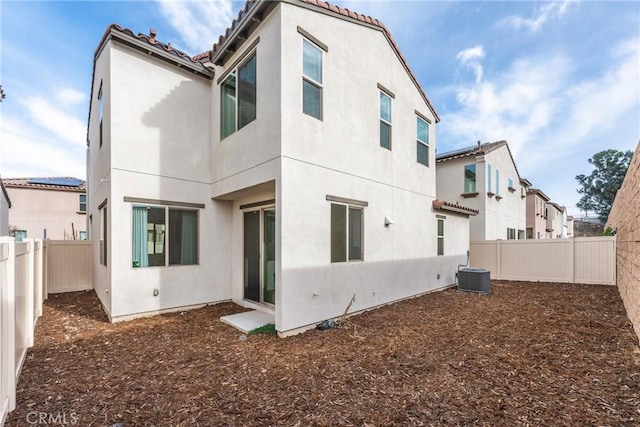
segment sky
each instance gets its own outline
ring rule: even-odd
[[[485,143],[507,139],[520,174],[558,203],[567,207],[570,215],[582,216],[576,206],[579,196],[575,176],[593,170],[587,159],[604,149],[635,150],[640,138],[640,1],[381,1],[335,0],[336,4],[379,19],[387,26],[442,120],[436,126],[436,149],[440,153],[473,145],[479,140]],[[0,173],[2,177],[69,176],[86,178],[86,129],[94,52],[107,26],[114,22],[137,33],[147,33],[154,27],[158,39],[192,55],[208,50],[245,3],[225,0],[207,1],[22,1],[0,0],[0,82],[7,97],[0,104]]]

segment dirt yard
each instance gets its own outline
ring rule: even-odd
[[[640,351],[616,288],[603,286],[515,283],[494,283],[491,295],[484,296],[447,290],[405,301],[350,318],[346,327],[324,331],[314,330],[286,339],[265,335],[239,340],[239,332],[219,321],[220,316],[243,310],[229,302],[191,311],[109,325],[94,292],[52,295],[45,305],[44,315],[38,322],[35,347],[29,351],[17,388],[18,408],[9,415],[7,426],[29,425],[40,413],[62,422],[83,426],[155,426],[282,425],[286,426],[483,425],[491,426],[560,425],[640,425]]]

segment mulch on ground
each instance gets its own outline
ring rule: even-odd
[[[269,425],[301,426],[468,425],[640,425],[640,351],[616,288],[605,286],[494,282],[491,295],[484,296],[450,290],[425,295],[351,317],[343,327],[323,331],[315,330],[284,339],[267,335],[239,339],[240,332],[220,322],[219,317],[243,310],[229,302],[200,309],[109,325],[94,291],[53,295],[46,301],[36,332],[35,345],[29,352],[17,387],[17,409],[9,415],[7,426],[29,425],[38,412],[66,417],[68,425],[122,426]]]

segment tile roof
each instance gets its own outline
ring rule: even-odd
[[[4,180],[0,178],[0,187],[7,201],[9,209],[10,207],[11,209],[11,202],[8,194],[4,184]]]
[[[508,144],[506,140],[504,140],[494,142],[481,144],[479,140],[477,145],[463,149],[443,153],[436,155],[436,163],[441,163],[449,161],[461,159],[479,155],[483,155],[494,151],[506,145],[506,147],[519,179],[522,184],[526,186],[532,184],[525,178],[520,177],[518,169]]]
[[[408,62],[400,50],[390,32],[383,23],[379,20],[321,0],[297,0],[298,2],[325,10],[341,16],[347,18],[366,24],[373,25],[382,31],[405,68],[409,76],[420,92],[423,99],[434,115],[436,122],[441,121],[436,111],[416,77],[410,68]],[[221,49],[225,42],[241,24],[252,9],[257,5],[269,2],[259,0],[247,0],[243,8],[222,35],[220,35],[217,42],[213,45],[212,49],[194,56],[191,60],[203,62],[210,62],[215,54]]]
[[[480,210],[473,209],[459,204],[458,202],[454,203],[449,202],[437,199],[435,199],[432,203],[433,208],[438,210],[442,210],[464,214],[474,216],[478,214]]]
[[[447,152],[440,154],[436,154],[436,162],[438,163],[446,161],[455,160],[463,158],[485,154],[489,153],[505,145],[509,146],[506,141],[503,140],[495,142],[481,144],[478,141],[478,144],[464,149]]]
[[[545,202],[550,200],[550,198],[541,190],[537,188],[531,188],[527,190],[527,195],[530,194],[536,194],[540,196]]]
[[[171,46],[171,42],[166,44],[155,39],[156,33],[152,28],[149,35],[138,33],[137,35],[131,30],[114,23],[108,26],[102,36],[93,57],[97,57],[102,45],[113,29],[135,39],[142,41],[160,51],[164,51],[164,52],[195,65],[204,66],[203,62],[193,58],[187,54]]]
[[[82,193],[86,192],[86,181],[71,177],[39,177],[37,178],[31,177],[25,178],[2,178],[3,185],[9,188],[28,188],[52,190],[56,190],[76,192]],[[42,180],[65,179],[69,179],[81,181],[81,185],[77,187],[73,186],[55,185],[37,183],[39,184],[28,182],[35,179]]]

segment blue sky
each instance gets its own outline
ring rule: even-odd
[[[340,5],[382,20],[389,29],[442,119],[436,128],[438,153],[469,146],[478,141],[508,140],[521,175],[577,216],[576,174],[591,172],[587,159],[603,149],[634,150],[640,137],[640,2],[592,1],[535,2],[531,1],[409,1],[335,1]],[[157,38],[193,55],[208,49],[236,15],[244,2],[219,1],[203,2],[175,1],[0,1],[0,81],[8,97],[0,104],[0,172],[3,177],[46,176],[85,176],[85,139],[93,55],[104,30],[111,23],[117,23],[137,33],[157,29]]]

